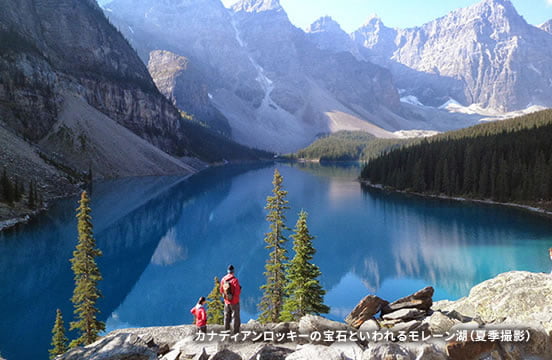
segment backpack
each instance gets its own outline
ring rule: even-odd
[[[232,279],[225,279],[222,286],[223,292],[223,296],[225,300],[231,301],[233,297],[232,288],[232,286],[230,280]]]

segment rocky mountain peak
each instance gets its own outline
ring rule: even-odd
[[[482,1],[466,8],[460,9],[451,13],[449,16],[458,16],[458,15],[467,20],[467,16],[471,19],[475,19],[479,18],[487,20],[492,24],[495,25],[507,22],[512,23],[520,22],[525,23],[525,21],[519,14],[510,0],[482,0]]]
[[[363,26],[361,27],[368,26],[374,26],[379,24],[383,24],[383,22],[380,17],[376,14],[371,14],[366,20]]]
[[[552,18],[538,27],[545,31],[551,34],[552,34]]]
[[[283,9],[281,5],[279,0],[241,0],[231,7],[236,12],[243,11],[252,13],[256,13],[268,11],[278,11]]]
[[[365,22],[357,31],[359,31],[365,33],[372,33],[376,34],[383,31],[387,30],[391,30],[392,29],[387,27],[379,16],[375,14],[374,14],[370,16],[369,16]]]
[[[340,33],[344,32],[339,23],[337,23],[334,19],[329,16],[325,16],[320,18],[311,24],[306,30],[307,33],[326,32],[330,32],[334,33],[335,32]]]

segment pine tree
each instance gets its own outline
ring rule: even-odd
[[[266,248],[271,251],[265,266],[265,272],[266,282],[261,288],[264,292],[259,307],[261,313],[258,319],[263,323],[279,321],[285,295],[285,289],[287,282],[285,275],[285,265],[288,259],[285,247],[287,240],[283,232],[288,229],[285,224],[285,219],[284,211],[290,208],[287,206],[288,202],[285,198],[288,192],[282,189],[283,178],[277,169],[275,168],[273,182],[273,196],[267,196],[267,204],[265,208],[269,212],[266,218],[270,225],[271,232],[265,234]]]
[[[34,187],[32,179],[29,184],[28,206],[30,209],[34,209],[36,206],[35,192]]]
[[[13,188],[14,193],[13,197],[15,202],[18,202],[21,198],[22,195],[20,191],[19,179],[16,176]]]
[[[50,355],[50,359],[54,359],[58,355],[64,354],[68,349],[67,343],[68,341],[67,337],[65,336],[65,332],[64,323],[61,310],[57,309],[55,322],[54,326],[52,330],[53,335],[51,344],[53,348],[49,350]]]
[[[80,205],[77,209],[78,228],[79,240],[78,244],[71,260],[75,283],[75,287],[71,301],[74,303],[74,311],[77,321],[71,322],[70,330],[77,330],[82,334],[79,338],[71,342],[70,346],[73,347],[80,345],[88,345],[94,342],[97,338],[99,332],[105,330],[105,324],[97,319],[97,315],[99,311],[96,304],[101,295],[98,286],[98,282],[103,279],[96,263],[95,258],[102,255],[102,252],[96,248],[96,244],[93,234],[92,218],[90,214],[91,210],[89,206],[90,201],[86,192],[87,191],[83,191],[81,196]]]
[[[224,303],[221,296],[220,291],[220,281],[217,276],[214,279],[214,286],[211,292],[207,297],[208,315],[208,324],[221,325],[223,324],[224,316]]]
[[[14,192],[13,186],[7,175],[6,167],[5,169],[4,167],[2,178],[0,179],[0,183],[2,187],[2,192],[4,201],[10,204],[13,203],[15,195]]]
[[[313,258],[316,251],[313,245],[313,241],[314,237],[310,234],[307,224],[307,219],[308,215],[305,211],[301,211],[292,236],[294,242],[293,249],[295,253],[294,257],[291,261],[287,272],[287,276],[289,283],[286,288],[286,291],[289,295],[284,302],[283,311],[281,318],[282,321],[296,321],[305,315],[310,314],[316,315],[329,313],[329,307],[325,305],[323,299],[326,292],[317,279],[321,274],[319,267],[312,263]]]

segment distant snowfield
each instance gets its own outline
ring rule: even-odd
[[[458,101],[451,99],[439,107],[439,109],[446,110],[450,112],[468,114],[472,115],[472,114],[485,116],[479,121],[492,121],[506,119],[524,115],[546,109],[546,107],[538,105],[529,104],[526,109],[509,112],[501,112],[501,111],[489,108],[484,108],[478,104],[474,104],[467,106],[461,105]]]
[[[442,133],[438,131],[428,130],[401,130],[393,133],[397,138],[399,138],[404,139],[409,138],[430,137]]]
[[[546,109],[546,107],[538,105],[528,104],[525,109],[509,112],[502,112],[498,110],[484,107],[478,104],[474,104],[467,106],[461,104],[454,99],[450,99],[439,107],[433,107],[425,105],[414,95],[402,96],[400,100],[403,104],[407,104],[424,111],[442,112],[443,115],[454,115],[462,117],[462,115],[469,116],[471,121],[475,120],[473,124],[467,123],[457,128],[466,127],[487,122],[504,120],[525,115]],[[443,131],[421,130],[401,130],[393,132],[397,137],[402,138],[423,137],[432,136]],[[455,130],[451,128],[450,130]]]

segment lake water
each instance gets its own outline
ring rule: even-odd
[[[547,251],[552,244],[552,221],[520,210],[496,206],[428,199],[365,189],[356,181],[359,171],[358,166],[338,166],[267,164],[263,165],[236,165],[210,169],[188,179],[176,177],[154,177],[117,180],[94,185],[91,194],[96,241],[105,255],[98,261],[104,278],[102,282],[101,319],[107,322],[108,331],[120,328],[191,323],[189,311],[199,296],[208,294],[212,288],[214,276],[223,276],[229,263],[234,264],[243,287],[242,318],[244,322],[256,316],[267,252],[262,238],[268,230],[264,208],[266,197],[272,190],[272,175],[275,165],[282,172],[291,208],[287,213],[287,224],[293,228],[301,208],[309,212],[309,226],[318,250],[315,259],[322,272],[321,282],[327,291],[326,302],[331,308],[330,319],[342,319],[362,297],[372,292],[391,301],[429,285],[436,287],[435,299],[456,299],[466,295],[473,285],[503,272],[512,270],[551,271]],[[58,201],[49,212],[18,228],[0,234],[0,353],[9,360],[46,359],[56,308],[61,308],[67,325],[72,315],[71,297],[73,284],[69,260],[76,242],[75,198]]]

